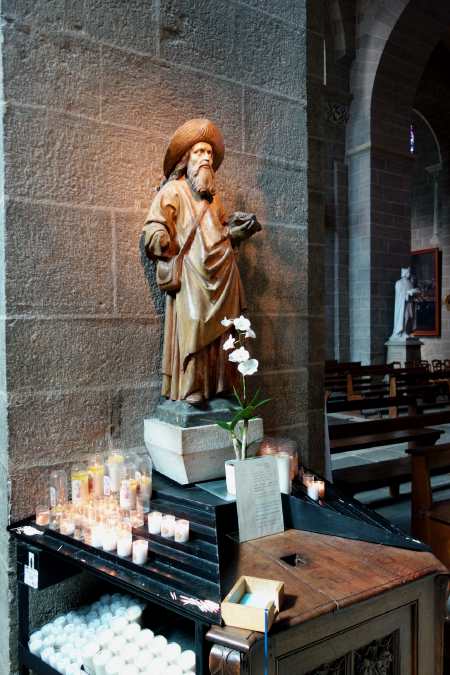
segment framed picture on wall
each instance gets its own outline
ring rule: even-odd
[[[414,329],[413,334],[417,336],[440,336],[441,310],[440,285],[440,252],[438,248],[430,248],[411,252],[411,283],[420,291],[414,296],[415,314]]]

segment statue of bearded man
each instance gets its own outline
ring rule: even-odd
[[[165,180],[151,205],[144,228],[144,244],[148,256],[158,264],[157,279],[161,289],[166,289],[166,305],[162,367],[162,395],[173,400],[184,400],[193,405],[198,405],[217,396],[229,394],[236,378],[236,370],[228,361],[223,345],[230,331],[220,322],[226,317],[239,317],[245,308],[245,300],[234,249],[241,241],[262,228],[253,214],[236,213],[227,221],[222,204],[215,190],[215,173],[223,161],[225,148],[222,134],[212,122],[206,119],[193,119],[182,125],[171,138],[164,159]],[[175,262],[176,255],[180,288],[166,288],[161,270],[174,270],[167,261]]]

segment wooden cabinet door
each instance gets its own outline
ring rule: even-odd
[[[292,651],[284,655],[277,655],[275,671],[278,675],[374,675],[379,673],[385,675],[414,675],[412,637],[414,605],[407,605],[328,637],[314,644],[295,650],[295,644],[292,645]]]

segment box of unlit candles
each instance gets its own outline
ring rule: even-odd
[[[270,629],[276,615],[279,611],[283,601],[284,591],[284,584],[278,581],[248,576],[241,576],[236,582],[221,604],[222,619],[226,625],[262,632]]]

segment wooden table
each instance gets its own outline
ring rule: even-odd
[[[445,568],[430,554],[295,530],[289,530],[282,534],[242,544],[236,574],[246,574],[284,581],[286,597],[284,605],[271,631],[269,674],[286,675],[368,675],[385,672],[390,675],[441,675],[443,622],[446,602],[447,573]],[[264,669],[261,635],[238,629],[213,627],[206,638],[214,643],[210,656],[210,673],[228,675],[263,675]],[[295,552],[299,557],[299,566],[292,567],[280,559]]]

